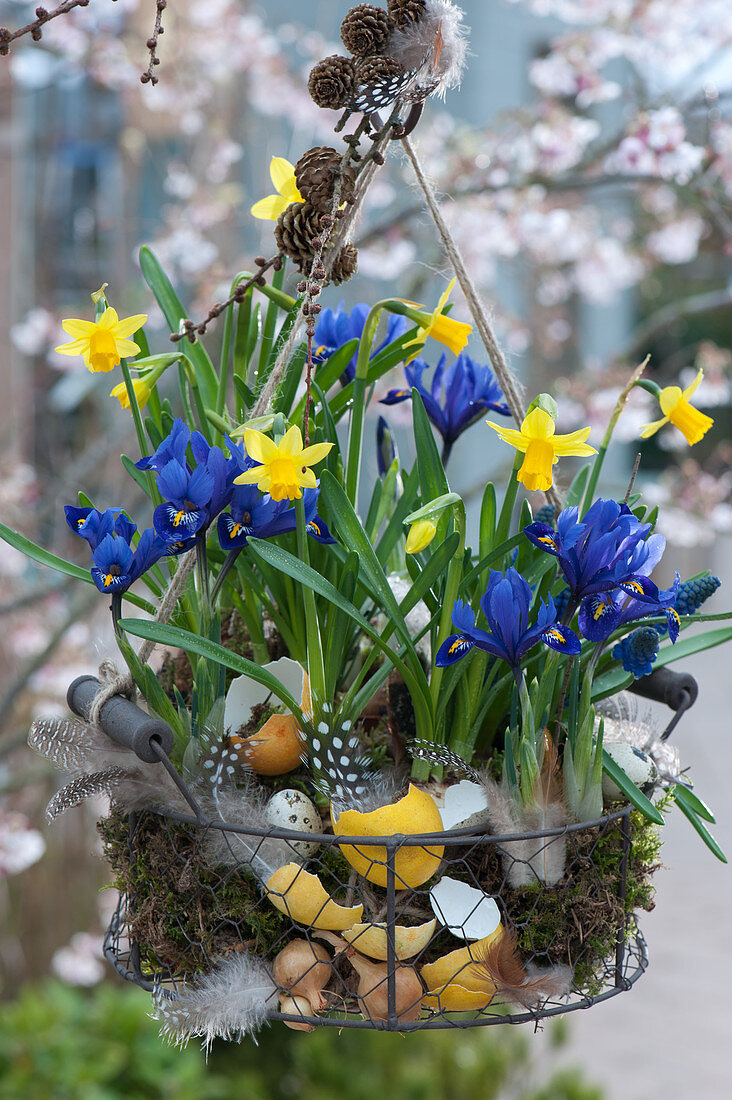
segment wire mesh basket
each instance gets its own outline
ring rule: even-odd
[[[639,817],[627,807],[596,820],[543,832],[490,836],[479,827],[429,834],[364,838],[306,834],[317,850],[302,862],[303,834],[275,828],[266,832],[178,815],[142,814],[108,819],[102,826],[107,853],[125,890],[105,939],[105,954],[119,974],[148,990],[177,988],[237,953],[248,952],[262,960],[279,991],[280,1009],[271,1004],[267,1017],[304,1029],[327,1025],[399,1031],[526,1022],[589,1007],[629,989],[647,967],[647,953],[633,910],[650,894],[648,864],[635,858],[633,841]],[[431,924],[430,881],[417,888],[404,888],[399,862],[417,851],[435,858],[437,875],[447,874],[494,898],[513,954],[491,963],[460,929]],[[306,924],[292,915],[288,889],[277,897],[261,890],[246,861],[233,859],[226,868],[212,866],[208,853],[223,840],[234,852],[243,837],[249,850],[274,837],[290,844],[301,869],[293,877],[318,875],[328,899]],[[277,973],[277,957],[293,939],[309,944],[321,991],[319,1012],[309,1011]],[[355,937],[318,928],[326,903],[349,908],[364,906]],[[557,844],[565,848],[563,875],[553,886],[542,882],[535,870],[544,853]],[[354,845],[365,858],[383,868],[383,888],[355,873],[342,851]]]

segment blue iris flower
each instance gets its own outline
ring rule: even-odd
[[[191,439],[191,431],[182,419],[175,418],[171,432],[163,440],[153,455],[141,458],[135,465],[139,470],[152,470],[159,473],[170,461],[175,461],[181,464],[185,464],[186,450]]]
[[[175,543],[194,536],[205,526],[209,518],[208,506],[215,489],[214,478],[205,466],[196,467],[192,472],[186,466],[174,459],[167,463],[158,474],[157,483],[158,489],[165,501],[154,509],[153,520],[155,529],[165,542]]]
[[[113,508],[100,512],[96,509],[89,507],[78,507],[66,505],[64,509],[67,524],[73,532],[86,540],[92,550],[109,534],[119,535],[129,544],[137,529],[136,525],[125,515],[121,508]]]
[[[641,578],[645,581],[644,589],[633,596],[628,596],[628,587],[620,588],[608,593],[598,593],[585,597],[580,606],[578,623],[581,633],[592,642],[603,642],[619,627],[645,617],[665,615],[670,640],[675,643],[679,635],[680,619],[675,607],[680,584],[678,572],[670,589],[660,590],[646,577]],[[649,573],[658,561],[652,559],[642,565]]]
[[[648,579],[649,563],[656,564],[663,552],[665,541],[661,535],[649,535],[651,524],[641,524],[626,505],[598,498],[580,521],[578,506],[566,507],[557,518],[556,530],[545,523],[536,521],[524,528],[524,534],[539,548],[556,557],[566,580],[574,607],[587,596],[620,588],[629,595],[642,599],[646,595],[653,603],[659,591]]]
[[[321,362],[328,358],[337,350],[352,340],[361,338],[370,307],[365,304],[356,304],[349,313],[341,302],[336,310],[324,309],[320,315],[315,333],[316,350],[313,357],[315,362]],[[386,338],[371,352],[371,360],[387,346],[405,333],[408,326],[406,319],[397,315],[389,314],[387,322]],[[344,383],[353,380],[355,375],[357,356],[357,352],[347,364],[342,375]]]
[[[547,603],[540,603],[535,624],[529,626],[529,612],[533,596],[527,581],[511,566],[505,573],[491,571],[486,591],[479,602],[488,624],[490,633],[475,626],[475,615],[471,608],[459,599],[455,603],[451,620],[458,632],[447,638],[438,651],[435,662],[438,667],[445,667],[453,664],[475,647],[507,662],[518,677],[522,657],[539,642],[566,654],[579,654],[581,649],[580,641],[571,629],[557,623],[554,605],[550,596]]]
[[[104,536],[92,550],[92,562],[91,575],[98,590],[103,593],[116,594],[123,593],[165,553],[165,543],[158,537],[153,529],[148,529],[142,532],[137,547],[133,550],[128,540],[120,534],[110,533]]]
[[[423,373],[429,368],[425,360],[417,359],[404,367],[408,388],[391,390],[381,402],[390,406],[412,398],[412,388],[418,391],[424,403],[427,415],[444,440],[443,460],[445,462],[456,439],[488,410],[509,417],[510,412],[501,389],[490,367],[479,365],[465,353],[461,353],[453,364],[445,370],[446,354],[442,355],[436,367],[429,390],[423,380]]]
[[[266,539],[296,530],[296,509],[289,500],[273,501],[269,494],[261,495],[256,485],[235,486],[230,503],[230,512],[219,514],[217,526],[220,545],[224,551],[238,550],[244,547],[250,537]],[[318,488],[303,490],[303,500],[307,533],[321,543],[336,543],[324,522],[317,514]]]

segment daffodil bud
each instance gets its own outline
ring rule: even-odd
[[[412,524],[406,542],[406,552],[413,554],[419,553],[423,550],[430,544],[434,537],[436,532],[436,526],[431,520],[422,520]]]

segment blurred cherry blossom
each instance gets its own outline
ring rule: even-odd
[[[46,843],[40,832],[33,828],[24,814],[0,810],[0,880],[20,873],[41,859],[45,851]]]

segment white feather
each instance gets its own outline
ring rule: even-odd
[[[200,1037],[207,1054],[215,1038],[240,1041],[246,1035],[254,1036],[276,1009],[276,986],[268,970],[262,961],[244,951],[234,954],[194,982],[185,984],[179,991],[171,993],[158,986],[153,995],[154,1015],[161,1023],[161,1035],[180,1046],[185,1046],[192,1037]]]
[[[419,21],[394,31],[389,39],[387,53],[402,64],[406,70],[418,69],[413,88],[417,92],[421,89],[424,95],[437,94],[444,96],[446,90],[460,85],[466,61],[469,29],[463,24],[463,11],[449,0],[426,0],[426,11]]]
[[[516,888],[541,882],[551,885],[556,884],[563,876],[566,864],[566,843],[562,836],[504,842],[496,846],[502,855],[509,885]],[[560,803],[552,802],[545,806],[520,807],[508,792],[488,776],[484,776],[482,780],[488,801],[488,812],[491,824],[497,835],[503,835],[550,830],[563,827],[567,821],[566,811]]]
[[[208,858],[216,866],[237,866],[246,863],[262,882],[266,883],[274,872],[288,863],[302,860],[299,852],[288,841],[267,836],[249,836],[226,830],[212,828],[207,831],[205,844]],[[260,828],[264,830],[272,828],[271,822],[267,819],[265,811],[268,794],[263,788],[250,783],[247,787],[217,792],[214,796],[216,809],[221,820],[233,826]]]

